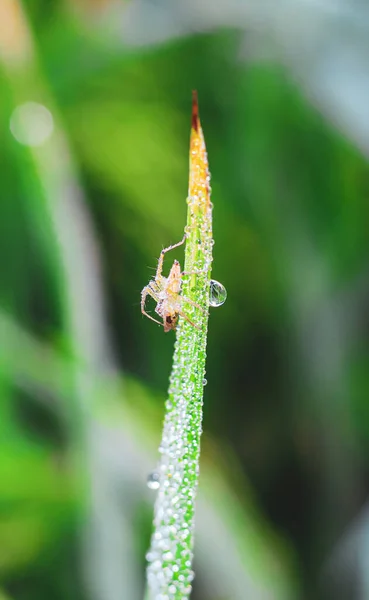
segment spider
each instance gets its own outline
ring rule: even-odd
[[[180,263],[175,259],[169,273],[168,277],[162,276],[164,257],[167,252],[180,246],[186,241],[186,233],[181,241],[162,250],[158,260],[158,264],[155,276],[143,289],[141,293],[141,310],[143,314],[153,321],[164,326],[164,332],[176,329],[179,315],[186,319],[190,324],[198,328],[182,310],[183,300],[188,303],[202,310],[200,306],[191,300],[180,295],[182,280],[182,276],[189,273],[181,272]],[[162,322],[154,318],[145,311],[145,307],[146,299],[149,294],[157,303],[155,311],[164,321]]]

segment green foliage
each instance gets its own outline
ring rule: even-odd
[[[165,45],[128,51],[93,14],[96,2],[24,2],[24,27],[11,38],[21,45],[23,35],[32,42],[19,62],[4,52],[4,32],[12,30],[4,15],[17,2],[3,3],[0,26],[0,179],[0,561],[1,593],[9,600],[55,600],[110,599],[109,590],[123,600],[139,600],[144,583],[144,549],[149,543],[153,499],[145,480],[154,466],[172,351],[171,336],[140,317],[139,293],[151,274],[159,248],[182,238],[187,180],[189,95],[198,88],[213,176],[214,222],[214,276],[228,287],[228,303],[212,315],[208,338],[201,472],[196,515],[194,600],[297,598],[299,592],[315,599],[325,562],[365,496],[369,431],[368,400],[369,381],[367,336],[369,216],[367,164],[357,150],[329,123],[325,122],[280,65],[240,60],[239,33],[230,30],[187,37]],[[15,109],[27,101],[46,105],[54,118],[54,132],[42,147],[20,145],[9,128]],[[195,382],[185,381],[196,386],[197,403],[189,424],[199,441],[205,325],[198,330],[182,320],[179,331],[199,359]],[[206,307],[205,296],[196,297],[208,276],[197,275],[184,280],[184,293]],[[189,306],[185,310],[201,321],[207,316]],[[185,270],[192,270],[193,261],[187,248]],[[332,579],[338,582],[342,569],[335,567]]]
[[[192,567],[195,506],[199,472],[200,446],[202,427],[202,414],[208,320],[209,298],[213,240],[212,231],[212,205],[210,201],[209,183],[210,177],[207,165],[205,148],[197,113],[197,99],[194,105],[190,152],[190,181],[189,185],[184,272],[181,294],[184,304],[177,331],[175,349],[160,452],[159,479],[160,487],[155,506],[154,530],[149,555],[148,580],[153,599],[162,596],[179,600],[189,597],[193,575]]]

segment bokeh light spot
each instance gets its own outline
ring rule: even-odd
[[[52,134],[54,127],[54,122],[51,112],[43,105],[33,102],[28,102],[16,107],[13,112],[10,119],[10,130],[16,140],[22,145],[34,147],[41,146]]]

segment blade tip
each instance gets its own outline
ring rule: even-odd
[[[192,93],[192,128],[196,131],[198,131],[199,127],[199,118],[198,101],[198,97],[197,90],[193,90]]]

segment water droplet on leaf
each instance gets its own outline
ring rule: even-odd
[[[206,386],[207,385],[207,381],[205,377],[203,380],[203,386]]]
[[[155,490],[159,489],[160,485],[160,478],[159,473],[155,472],[153,472],[149,474],[147,478],[147,486],[151,489]]]
[[[221,306],[225,302],[227,297],[227,293],[226,289],[222,284],[215,280],[210,280],[210,285],[209,306],[216,307]]]

